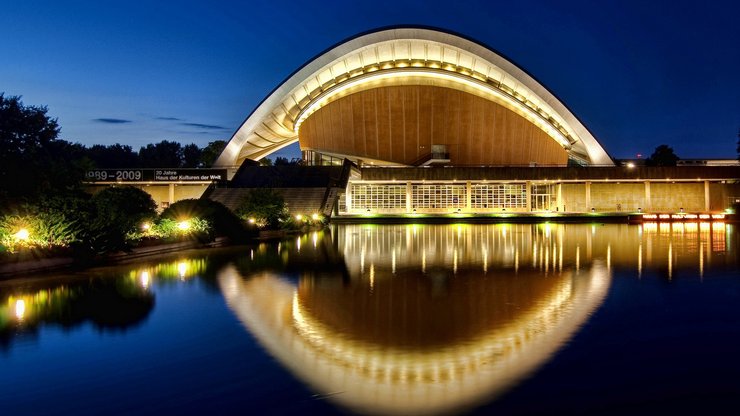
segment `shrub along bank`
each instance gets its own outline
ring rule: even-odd
[[[174,204],[158,215],[151,196],[137,188],[124,186],[107,188],[93,195],[82,193],[72,193],[20,204],[12,208],[6,208],[0,214],[0,262],[23,259],[69,256],[80,259],[89,259],[109,253],[129,250],[143,243],[152,244],[191,240],[207,243],[221,236],[226,236],[236,243],[244,242],[256,233],[255,229],[250,231],[240,219],[220,203],[208,200],[185,200]]]

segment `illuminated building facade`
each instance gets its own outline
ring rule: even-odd
[[[260,159],[292,143],[299,142],[307,165],[341,164],[346,158],[357,165],[343,194],[337,196],[336,211],[339,215],[378,214],[477,214],[538,211],[573,212],[722,211],[740,194],[738,166],[689,166],[669,169],[617,166],[598,141],[557,97],[522,69],[489,48],[461,36],[427,28],[390,28],[363,34],[332,47],[304,65],[280,85],[245,119],[215,164],[233,170],[248,161]]]

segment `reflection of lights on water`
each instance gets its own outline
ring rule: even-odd
[[[299,237],[297,237],[296,242],[297,247],[297,251],[300,252],[301,248],[301,238]]]
[[[369,276],[371,292],[374,288],[374,284],[375,276],[374,265],[375,264],[371,263],[369,271]]]
[[[704,271],[704,242],[700,242],[699,253],[699,261],[700,277],[703,277]]]
[[[453,253],[453,273],[456,274],[458,269],[458,252],[456,248]]]
[[[252,249],[250,249],[250,260],[254,260],[254,250]]]
[[[396,272],[396,254],[395,250],[393,251],[392,252],[392,273],[395,274]]]
[[[642,244],[640,244],[638,248],[638,277],[641,277],[642,273],[642,261],[643,253]]]
[[[148,271],[142,271],[140,279],[141,280],[141,284],[144,289],[148,288],[150,281],[150,275]]]
[[[25,305],[25,301],[21,299],[17,299],[15,303],[15,313],[16,317],[18,320],[22,320],[25,314],[26,307]]]
[[[188,267],[187,266],[186,262],[179,262],[177,266],[178,272],[180,277],[183,278],[185,277],[187,270]]]
[[[610,270],[611,266],[611,246],[610,243],[607,247],[607,256],[606,260],[607,264],[607,270]]]
[[[317,247],[318,235],[318,233],[317,232],[313,232],[312,237],[312,241],[314,249],[315,248]]]
[[[484,273],[487,273],[488,265],[488,255],[487,248],[484,246],[482,250],[483,258],[483,269]]]
[[[672,278],[672,262],[673,258],[672,253],[672,243],[669,243],[668,252],[668,275],[669,279]]]
[[[580,268],[580,246],[577,246],[576,249],[576,272],[578,272]]]

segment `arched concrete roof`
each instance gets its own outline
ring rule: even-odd
[[[457,35],[427,28],[391,28],[359,35],[330,49],[304,65],[272,92],[248,117],[237,130],[216,162],[216,166],[235,166],[247,158],[257,160],[297,141],[301,123],[315,111],[333,100],[351,93],[381,85],[409,82],[443,82],[449,86],[484,97],[503,105],[535,124],[567,150],[570,157],[588,165],[613,165],[612,159],[588,130],[561,101],[530,75],[505,58],[485,46]]]

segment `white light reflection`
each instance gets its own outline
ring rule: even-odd
[[[25,301],[21,299],[17,299],[15,303],[15,315],[18,320],[22,320],[24,317],[26,309],[25,302]]]
[[[141,286],[145,289],[149,288],[150,280],[150,275],[148,271],[142,271],[140,276]]]
[[[188,267],[186,262],[181,262],[179,263],[178,263],[177,267],[180,278],[184,278],[186,275]]]

